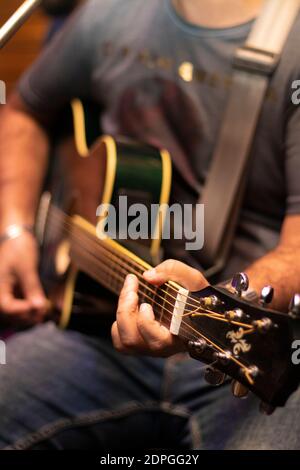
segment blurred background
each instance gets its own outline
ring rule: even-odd
[[[54,35],[63,25],[67,17],[73,10],[77,6],[86,0],[42,0],[41,7],[35,10],[35,11],[10,41],[0,51],[0,79],[6,83],[8,93],[11,91],[22,72],[31,64],[45,43],[50,41]],[[23,4],[24,0],[0,0],[0,27],[4,24],[7,19]]]
[[[0,79],[6,83],[8,92],[11,90],[19,76],[34,59],[42,46],[49,24],[49,19],[47,15],[43,13],[39,8],[29,19],[16,34],[4,47],[0,52]],[[0,25],[2,25],[17,8],[23,3],[22,0],[0,0]]]

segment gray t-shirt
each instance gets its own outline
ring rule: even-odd
[[[101,125],[104,133],[128,135],[142,141],[166,147],[171,152],[175,169],[173,200],[187,203],[196,201],[195,184],[204,185],[231,86],[232,60],[236,48],[244,43],[253,22],[226,29],[211,29],[187,24],[175,11],[170,0],[90,0],[72,16],[63,29],[20,81],[19,90],[32,111],[59,119],[59,112],[73,97],[90,98],[101,106]],[[300,214],[300,108],[291,104],[291,83],[300,77],[300,52],[299,48],[300,18],[298,18],[287,43],[279,66],[271,82],[267,98],[264,104],[253,145],[248,185],[230,262],[224,276],[242,268],[276,245],[284,214]],[[197,266],[197,253],[184,253],[182,246],[169,244],[167,255],[183,259]]]

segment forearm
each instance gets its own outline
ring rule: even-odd
[[[39,196],[47,164],[48,144],[48,138],[46,133],[36,120],[17,106],[13,100],[2,109],[0,116],[0,232],[9,225],[14,223],[27,224],[33,224]]]
[[[289,216],[283,226],[280,242],[277,248],[252,264],[246,271],[250,280],[250,287],[254,289],[259,293],[264,286],[271,285],[274,289],[274,298],[271,307],[281,311],[286,311],[290,301],[294,294],[300,291],[300,242],[299,238],[300,232],[300,225],[299,216]]]
[[[262,258],[249,267],[246,271],[250,279],[250,286],[259,293],[265,285],[271,285],[274,289],[274,298],[271,307],[281,311],[286,311],[289,303],[292,297],[295,293],[300,291],[300,285],[299,281],[300,277],[300,249],[296,251],[287,248],[285,249],[278,248]]]

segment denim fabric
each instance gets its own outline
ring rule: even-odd
[[[300,449],[300,391],[291,398],[286,408],[278,410],[270,417],[260,415],[257,408],[258,402],[253,396],[245,400],[238,400],[232,397],[228,385],[213,389],[203,381],[203,365],[182,354],[166,359],[143,358],[121,355],[114,350],[108,338],[92,338],[76,332],[58,330],[51,322],[11,337],[7,343],[7,365],[0,367],[0,447],[7,449],[96,449],[100,450],[115,449],[191,448],[198,449]]]

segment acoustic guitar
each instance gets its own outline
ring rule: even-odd
[[[260,398],[265,412],[270,413],[276,406],[284,406],[288,398],[298,387],[300,379],[300,366],[292,362],[294,340],[300,339],[299,296],[295,296],[289,315],[267,309],[263,299],[260,304],[246,302],[241,294],[247,287],[247,277],[240,272],[233,279],[233,292],[210,286],[197,293],[191,293],[175,282],[168,282],[157,289],[143,280],[142,273],[160,261],[161,255],[160,243],[165,214],[159,208],[154,216],[154,231],[148,239],[130,241],[121,235],[116,241],[106,235],[103,222],[107,222],[108,213],[96,214],[100,204],[113,204],[119,217],[123,214],[119,204],[120,196],[127,196],[128,204],[141,203],[150,208],[154,203],[158,208],[169,201],[172,178],[172,165],[168,151],[111,136],[99,136],[98,112],[94,107],[75,100],[72,104],[75,138],[65,139],[57,155],[52,177],[55,184],[43,194],[37,218],[37,234],[41,247],[41,277],[54,312],[59,312],[58,324],[64,329],[79,317],[91,325],[92,334],[97,334],[100,327],[98,320],[113,310],[127,273],[134,273],[139,279],[139,301],[152,304],[157,320],[185,341],[191,356],[207,364],[206,376],[208,381],[216,385],[221,384],[228,376],[234,379],[232,390],[235,395],[243,397],[249,389]]]

